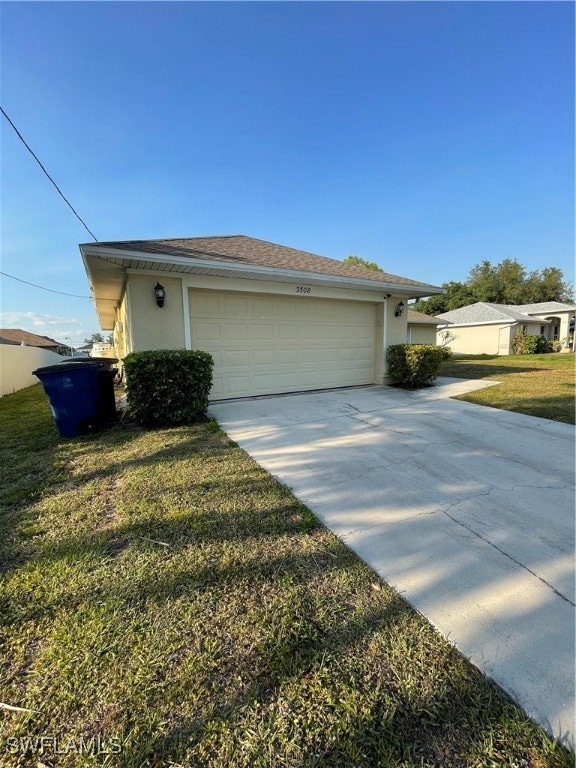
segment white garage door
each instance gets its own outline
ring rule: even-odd
[[[374,357],[376,305],[371,303],[298,297],[189,290],[192,348],[210,352],[214,358],[214,381],[211,399],[228,398],[374,383]]]

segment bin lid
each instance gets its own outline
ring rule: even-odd
[[[64,365],[69,366],[80,362],[84,364],[96,364],[100,367],[107,366],[105,367],[110,367],[114,365],[118,362],[118,358],[102,357],[78,358],[71,358],[63,359],[58,365]]]
[[[90,362],[89,360],[83,361],[78,360],[73,362],[68,363],[64,366],[61,363],[49,366],[39,368],[31,372],[33,375],[53,373],[62,373],[64,367],[66,368],[66,371],[82,369],[96,369],[99,367],[97,363]]]
[[[118,359],[113,357],[96,357],[92,356],[88,359],[91,361],[100,363],[103,365],[107,365],[111,366],[118,362]]]

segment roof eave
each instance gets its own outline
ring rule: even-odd
[[[465,322],[451,321],[446,319],[442,320],[442,328],[446,325],[450,325],[453,327],[468,327],[494,325],[510,326],[522,323],[530,323],[534,324],[538,323],[545,324],[550,324],[550,321],[537,318],[528,318],[516,319],[507,319],[480,321],[471,321]]]
[[[105,322],[105,328],[110,328],[110,307],[103,306],[101,302],[111,303],[111,299],[97,297],[97,285],[90,262],[95,258],[102,262],[110,262],[123,270],[132,269],[143,270],[142,263],[148,263],[153,270],[153,264],[171,266],[170,274],[204,274],[207,269],[213,274],[232,274],[242,279],[251,278],[301,282],[306,282],[320,286],[353,288],[381,293],[391,293],[401,296],[418,298],[443,293],[443,288],[426,284],[416,285],[408,283],[383,281],[332,275],[306,271],[262,266],[253,264],[242,264],[147,252],[109,248],[92,244],[81,244],[80,249],[101,325]],[[116,304],[120,301],[123,284],[118,274]]]

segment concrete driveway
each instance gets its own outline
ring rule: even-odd
[[[210,411],[225,431],[263,467],[287,485],[338,536],[450,639],[468,658],[507,691],[535,720],[564,742],[574,745],[575,634],[574,511],[574,431],[572,426],[448,399],[451,395],[486,384],[440,379],[436,387],[410,392],[388,387],[372,387],[224,402],[211,405]]]

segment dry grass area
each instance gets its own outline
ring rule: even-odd
[[[442,364],[440,375],[471,379],[490,379],[500,381],[497,385],[455,398],[479,404],[573,424],[575,423],[575,355],[567,353],[515,356],[464,355],[454,356]]]
[[[20,709],[4,710],[0,730],[1,766],[66,766],[247,768],[481,766],[535,768],[572,766],[574,758],[533,723],[505,695],[456,652],[431,626],[316,520],[310,512],[211,423],[148,432],[127,422],[100,434],[72,440],[58,439],[42,389],[38,386],[0,400],[1,467],[0,701]]]

